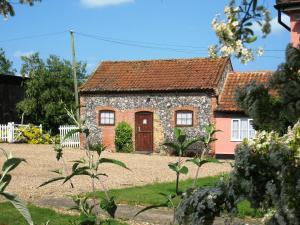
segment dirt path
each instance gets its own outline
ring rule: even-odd
[[[78,177],[73,180],[75,184],[75,188],[71,189],[69,184],[61,185],[59,183],[53,183],[41,188],[36,188],[41,184],[46,181],[55,176],[51,171],[62,167],[61,163],[57,162],[55,158],[55,154],[52,146],[48,145],[7,144],[0,144],[0,148],[2,148],[9,152],[12,152],[14,156],[25,158],[28,163],[20,165],[13,173],[13,179],[7,190],[17,194],[22,198],[28,201],[34,201],[41,199],[57,198],[84,192],[91,191],[91,185],[89,181],[86,177]],[[151,155],[112,153],[106,152],[104,154],[105,157],[117,159],[123,161],[132,171],[128,171],[113,165],[106,165],[101,166],[103,172],[108,174],[109,178],[105,178],[105,183],[108,188],[120,188],[132,186],[143,185],[156,182],[174,181],[175,177],[173,172],[168,169],[168,163],[177,160],[174,157]],[[223,164],[208,164],[204,166],[200,177],[216,175],[221,173],[230,171],[231,167],[228,162]],[[76,149],[68,149],[64,151],[64,156],[67,161],[78,159],[84,156],[84,152]],[[182,176],[183,179],[194,176],[196,168],[189,164],[190,173],[186,176]],[[4,157],[0,155],[0,165],[2,165]],[[72,163],[68,163],[69,170]]]

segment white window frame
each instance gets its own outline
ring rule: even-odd
[[[231,141],[234,142],[240,142],[244,140],[241,137],[241,121],[243,120],[247,120],[248,124],[247,122],[247,139],[251,139],[249,138],[250,136],[250,128],[249,130],[250,124],[253,120],[254,119],[239,118],[235,118],[231,120]],[[233,125],[234,121],[238,121],[238,134],[239,138],[234,138],[233,131]]]

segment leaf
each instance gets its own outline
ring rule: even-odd
[[[3,192],[7,186],[10,182],[12,177],[10,174],[6,174],[6,176],[5,174],[1,180],[0,187],[0,192]]]
[[[75,129],[71,130],[64,136],[63,141],[64,142],[65,141],[73,135],[77,133],[81,133],[82,131],[82,130],[78,128],[79,129]]]
[[[257,36],[252,36],[254,37],[250,37],[246,39],[247,44],[248,43],[252,43],[256,41],[257,40]]]
[[[101,158],[98,162],[99,164],[108,163],[114,164],[119,166],[128,170],[130,170],[126,165],[126,164],[118,160],[106,158]]]
[[[38,188],[39,188],[53,182],[55,182],[60,180],[64,180],[66,178],[64,177],[58,177],[51,179],[45,182],[38,186]]]
[[[8,159],[7,159],[4,163],[2,167],[3,174],[5,174],[13,170],[22,162],[26,162],[26,160],[22,158],[10,158]]]
[[[162,203],[164,204],[153,205],[146,207],[135,214],[134,217],[135,217],[140,214],[151,209],[155,209],[163,207],[168,207],[168,204],[166,203]]]
[[[32,220],[31,215],[25,203],[15,195],[8,193],[4,192],[3,191],[0,195],[4,196],[7,200],[13,204],[16,209],[17,209],[27,222],[29,225],[33,225],[33,221]]]
[[[188,168],[185,166],[184,166],[180,168],[178,172],[182,174],[187,174],[188,172]]]
[[[216,163],[220,164],[223,162],[221,162],[215,158],[209,157],[204,158],[206,159],[201,160],[200,166],[201,166],[207,163]]]
[[[89,167],[86,166],[82,167],[76,168],[75,172],[74,170],[73,173],[68,176],[65,177],[63,183],[63,184],[65,183],[73,177],[76,176],[87,176],[92,177],[93,175],[88,171]]]
[[[175,127],[174,132],[176,139],[178,139],[182,134],[182,130],[178,128],[176,128]]]
[[[174,163],[169,163],[168,166],[169,168],[177,173],[179,169],[178,164],[178,162]]]
[[[186,162],[190,162],[194,164],[199,167],[201,165],[201,161],[200,158],[196,157],[195,158],[186,160]]]
[[[180,146],[174,143],[168,142],[164,143],[163,145],[171,148],[175,150],[178,155],[180,152]]]
[[[198,140],[200,139],[191,139],[193,140],[189,140],[184,143],[183,148],[184,152],[186,150],[192,145],[200,141]]]

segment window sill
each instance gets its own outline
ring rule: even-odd
[[[231,139],[231,142],[242,142],[244,140],[235,140]]]

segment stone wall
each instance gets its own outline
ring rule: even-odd
[[[211,104],[211,95],[207,93],[165,93],[133,94],[127,93],[125,94],[102,94],[88,95],[86,94],[81,96],[81,116],[85,117],[87,126],[90,128],[91,134],[91,139],[93,143],[99,143],[101,142],[109,146],[109,149],[114,150],[114,132],[115,126],[99,126],[98,119],[98,114],[99,110],[114,110],[115,114],[116,126],[120,121],[125,121],[131,125],[134,130],[135,126],[135,113],[141,111],[148,111],[153,112],[154,152],[161,152],[164,148],[161,144],[166,140],[170,140],[174,139],[173,132],[175,125],[175,110],[192,110],[194,113],[194,120],[193,127],[188,127],[182,128],[190,138],[202,134],[204,127],[204,125],[208,123],[212,115]]]

